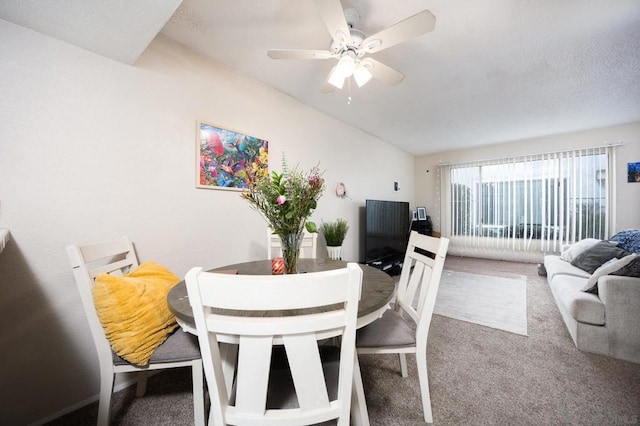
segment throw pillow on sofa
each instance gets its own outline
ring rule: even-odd
[[[608,241],[600,241],[595,244],[577,256],[574,260],[569,263],[585,271],[590,274],[593,274],[595,270],[611,259],[616,258],[620,259],[630,254],[630,253],[623,249]]]
[[[630,252],[640,254],[640,229],[629,229],[620,232],[611,237],[611,241],[619,242],[618,246]]]
[[[625,276],[632,277],[640,278],[640,254],[634,253],[637,256],[630,263],[614,272],[611,273],[611,275]]]
[[[606,262],[601,266],[595,270],[581,291],[597,294],[598,292],[598,280],[601,276],[612,275],[632,262],[638,259],[638,256],[634,253],[619,259],[617,258],[613,258]]]
[[[585,251],[601,241],[601,240],[593,238],[585,238],[569,246],[561,252],[560,257],[564,261],[571,263],[574,259]]]

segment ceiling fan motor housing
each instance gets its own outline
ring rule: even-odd
[[[330,49],[332,53],[339,54],[347,50],[352,50],[358,54],[358,56],[362,56],[358,50],[361,46],[365,38],[365,36],[363,32],[354,28],[350,28],[351,42],[347,43],[343,42],[334,40],[333,39],[330,45]]]

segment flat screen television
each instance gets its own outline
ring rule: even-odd
[[[411,220],[408,202],[404,202],[377,200],[366,200],[365,217],[365,263],[384,270],[401,268],[407,246]]]

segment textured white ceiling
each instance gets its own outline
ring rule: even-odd
[[[111,59],[128,64],[134,63],[172,15],[180,4],[181,0],[48,0],[0,0],[0,18],[61,40]]]
[[[354,7],[362,17],[356,27],[370,35],[424,9],[430,9],[437,18],[435,31],[372,56],[407,75],[403,83],[389,88],[374,80],[363,88],[351,87],[352,104],[347,104],[348,89],[324,95],[319,90],[334,60],[272,60],[265,54],[269,48],[328,49],[330,38],[312,0],[184,0],[161,30],[164,35],[259,80],[311,106],[415,155],[640,121],[640,0],[482,0],[409,0],[398,2],[379,0],[343,0],[344,7]],[[165,2],[142,0],[125,2],[17,0],[0,4],[0,17],[126,63],[133,62],[172,13],[177,1]]]

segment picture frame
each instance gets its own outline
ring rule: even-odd
[[[632,163],[628,163],[628,182],[631,183],[640,183],[640,162],[636,162]]]
[[[257,175],[268,175],[268,141],[263,139],[234,130],[227,129],[202,121],[197,121],[196,136],[196,188],[242,191],[248,188],[248,170]]]
[[[417,207],[416,211],[417,215],[417,220],[427,220],[427,215],[426,208],[424,207]]]

